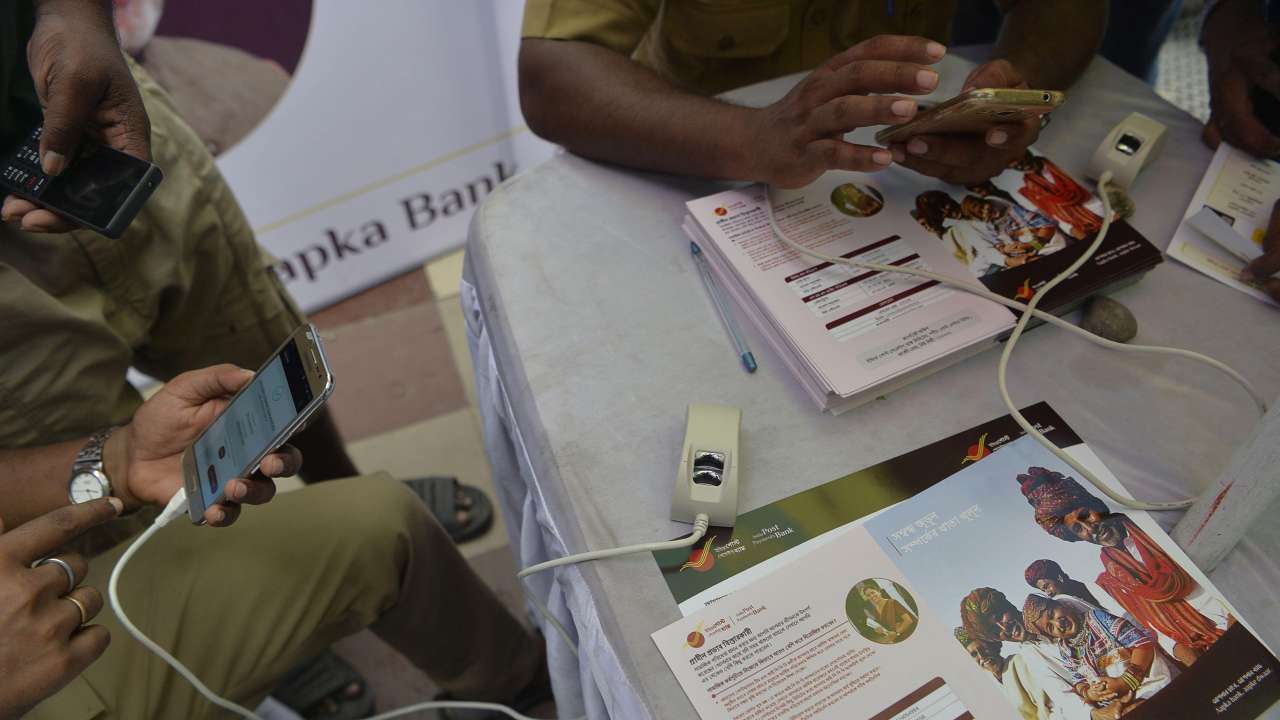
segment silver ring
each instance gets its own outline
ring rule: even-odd
[[[55,564],[59,566],[67,576],[68,586],[66,593],[63,595],[68,595],[76,588],[78,581],[72,568],[65,560],[57,557],[46,557],[35,562],[32,566],[33,569],[48,564]]]

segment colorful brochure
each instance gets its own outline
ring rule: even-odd
[[[703,541],[692,549],[654,553],[655,559],[682,613],[686,615],[772,571],[834,537],[832,532],[925,490],[1024,434],[1011,417],[1005,416],[918,449],[740,515],[734,528],[712,527]],[[1027,419],[1061,448],[1079,444],[1081,440],[1045,402],[1021,409]]]
[[[803,189],[767,191],[761,184],[733,189],[688,202],[685,232],[703,248],[714,273],[750,322],[761,332],[809,394],[827,411],[840,412],[911,382],[990,346],[1013,326],[1011,310],[934,280],[859,269],[814,260],[779,243],[769,225],[769,201],[778,224],[794,241],[826,255],[925,270],[1023,302],[1080,256],[1101,228],[1102,202],[1047,158],[1028,151],[1027,156],[988,182],[968,187],[948,185],[896,166],[875,174],[828,172]],[[1115,222],[1095,257],[1041,303],[1044,309],[1060,313],[1099,290],[1136,277],[1161,261],[1161,253],[1124,222]]]
[[[1147,514],[1117,508],[1033,439],[1021,437],[913,497],[836,534],[832,540],[652,636],[702,720],[789,718],[859,720],[1074,719],[1258,718],[1280,701],[1280,663],[1223,597]],[[1113,488],[1121,487],[1087,446],[1077,443],[1066,450]]]

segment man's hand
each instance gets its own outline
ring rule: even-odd
[[[968,185],[983,182],[1003,172],[1013,160],[1021,158],[1039,136],[1040,124],[1038,119],[1029,119],[1020,123],[1002,124],[989,127],[984,135],[920,135],[890,147],[895,161],[922,174],[955,184]],[[1008,60],[998,59],[979,66],[965,79],[964,92],[976,88],[1026,88],[1027,84],[1017,69]]]
[[[1270,57],[1280,44],[1259,13],[1259,3],[1249,0],[1223,0],[1209,15],[1203,30],[1203,42],[1208,62],[1211,97],[1211,117],[1202,136],[1207,145],[1216,148],[1221,140],[1261,157],[1273,157],[1280,153],[1280,139],[1271,133],[1255,115],[1251,95],[1256,87],[1280,98],[1280,70]]]
[[[1241,279],[1246,282],[1256,282],[1261,284],[1264,291],[1280,303],[1280,277],[1276,277],[1280,270],[1280,200],[1273,207],[1268,227],[1263,242],[1264,254],[1250,263],[1241,273]]]
[[[103,606],[102,594],[94,588],[82,586],[67,594],[68,578],[59,565],[48,564],[32,569],[31,564],[48,556],[89,529],[116,518],[123,506],[117,498],[107,498],[87,503],[63,507],[0,534],[0,627],[4,628],[0,646],[0,720],[18,718],[36,704],[58,691],[101,656],[111,640],[105,627],[82,624],[96,616]],[[78,581],[89,571],[85,559],[76,553],[63,553],[57,556],[71,567]]]
[[[88,135],[113,148],[144,159],[150,159],[150,126],[141,98],[118,44],[111,18],[110,3],[99,0],[38,0],[36,23],[26,51],[37,94],[44,109],[44,127],[40,147],[41,166],[47,174],[58,175],[66,168],[83,136]],[[34,232],[64,232],[75,227],[52,212],[26,200],[9,195],[0,208],[0,215],[6,222],[19,223],[23,230]]]
[[[164,505],[183,484],[182,454],[219,415],[235,393],[253,379],[255,373],[230,365],[219,365],[178,375],[138,409],[129,425],[112,435],[104,452],[110,476],[127,508],[147,503]],[[264,504],[274,497],[277,488],[271,478],[295,475],[303,462],[300,454],[293,446],[286,445],[264,458],[255,477],[228,480],[225,490],[226,501],[206,509],[204,518],[209,526],[228,526],[238,518],[241,504]]]
[[[940,61],[946,50],[942,45],[921,37],[879,36],[853,46],[813,71],[781,100],[756,112],[749,144],[756,164],[749,177],[781,187],[802,187],[830,169],[870,172],[890,166],[893,157],[888,150],[846,142],[843,135],[859,127],[906,122],[916,115],[917,101],[897,95],[870,95],[876,93],[926,94],[938,86],[939,76],[926,66]]]

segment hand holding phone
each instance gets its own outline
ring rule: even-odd
[[[998,125],[1022,122],[1031,119],[1038,119],[1060,106],[1065,99],[1065,94],[1056,91],[1000,88],[984,88],[967,91],[945,102],[922,111],[910,121],[887,127],[877,133],[876,140],[887,144],[905,142],[916,135],[937,134],[985,134],[987,130]]]
[[[972,185],[984,182],[1006,170],[1011,163],[1025,156],[1027,150],[1039,137],[1042,116],[1037,111],[1022,117],[987,117],[972,132],[930,132],[912,135],[892,142],[890,148],[896,163],[927,176],[958,185]],[[1045,102],[1042,90],[1032,91],[1030,96],[1010,96],[1005,93],[1028,91],[1028,86],[1018,68],[1005,59],[996,59],[983,64],[974,70],[965,82],[966,90],[984,90],[1041,106],[1046,105],[1055,106],[1062,101],[1062,96],[1050,90],[1051,97]]]
[[[24,199],[33,206],[43,207],[76,224],[96,231],[108,237],[119,238],[163,179],[159,166],[103,145],[82,142],[78,153],[57,176],[47,175],[42,168],[39,152],[43,126],[38,126],[0,158],[0,185],[7,192]],[[6,200],[4,215],[22,215],[34,209],[18,201]]]
[[[104,457],[114,493],[124,501],[127,509],[135,509],[142,505],[165,505],[184,484],[183,455],[226,407],[230,399],[256,377],[252,371],[225,364],[183,373],[170,380],[138,409],[128,425],[113,433],[105,446]],[[303,460],[297,450],[286,445],[262,459],[260,474],[231,480],[227,487],[228,502],[206,506],[204,519],[211,526],[229,526],[237,519],[241,504],[263,504],[274,498],[275,488],[272,479],[296,474]]]
[[[232,495],[228,483],[234,479],[251,478],[268,456],[281,447],[323,406],[333,390],[333,377],[320,344],[318,331],[311,325],[304,325],[297,330],[258,371],[252,380],[234,396],[217,417],[182,455],[182,469],[189,505],[189,515],[194,523],[206,521],[206,509],[221,505],[226,501],[239,502],[243,500]]]

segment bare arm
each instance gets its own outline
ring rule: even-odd
[[[858,127],[901,122],[915,115],[916,101],[891,95],[868,96],[872,93],[926,94],[938,84],[937,74],[925,66],[940,60],[946,49],[923,38],[882,36],[857,45],[815,70],[782,100],[762,109],[743,108],[683,91],[620,53],[584,42],[524,39],[519,58],[521,106],[533,132],[586,157],[642,168],[695,176],[763,181],[790,187],[807,184],[827,169],[874,170],[889,166],[892,156],[882,149],[845,143],[842,135]]]
[[[68,504],[68,483],[74,458],[88,437],[52,445],[34,448],[0,450],[0,495],[6,499],[0,506],[0,519],[6,528],[17,527],[36,517]],[[114,468],[108,464],[107,471],[109,477],[116,477]]]
[[[1109,0],[1021,0],[1006,14],[993,57],[1007,59],[1017,68],[1030,87],[1046,89],[1062,89],[1068,87],[1080,77],[1101,45],[1106,30]]]
[[[520,98],[523,112],[531,129],[541,137],[563,145],[576,154],[639,168],[715,178],[747,178],[752,174],[750,150],[742,140],[749,135],[752,110],[678,90],[648,68],[613,50],[585,42],[524,38],[519,55]]]

